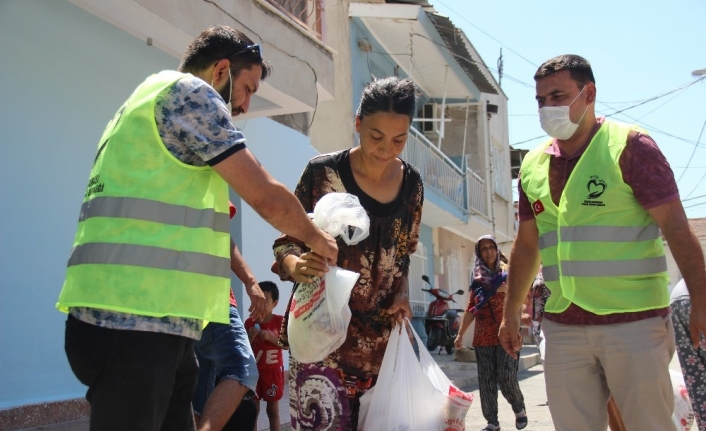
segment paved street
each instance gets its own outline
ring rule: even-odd
[[[520,385],[524,396],[529,422],[526,431],[550,431],[554,430],[546,400],[546,392],[542,365],[535,366],[518,374]],[[466,418],[466,431],[478,431],[485,427],[487,423],[482,415],[477,383],[461,389],[474,393],[475,399]],[[499,408],[499,421],[502,430],[514,430],[515,417],[510,406],[499,392],[498,404]]]
[[[519,374],[520,384],[524,397],[529,420],[526,431],[554,431],[547,403],[543,367],[539,363],[537,350],[532,346],[525,346],[522,351],[521,371]],[[479,431],[487,424],[482,416],[477,381],[476,363],[456,363],[451,356],[442,353],[441,355],[433,354],[434,358],[450,379],[456,383],[462,389],[473,393],[475,398],[466,418],[466,431]],[[88,431],[88,419],[22,430],[25,431]],[[509,405],[499,392],[499,420],[503,431],[514,430],[514,413]],[[285,423],[289,419],[287,394],[285,390],[285,396],[280,403],[280,416]],[[269,425],[263,406],[258,422],[258,430],[269,430]],[[670,365],[671,369],[681,371],[676,354]],[[289,424],[283,424],[281,430],[290,430]]]

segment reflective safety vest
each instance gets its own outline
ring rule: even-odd
[[[90,307],[148,316],[176,316],[225,323],[229,322],[230,258],[228,184],[210,167],[196,167],[182,163],[169,152],[160,138],[154,115],[156,98],[166,88],[187,75],[170,70],[148,77],[134,92],[107,126],[101,139],[80,212],[78,228],[57,308],[66,312],[69,307]]]
[[[619,160],[633,126],[606,120],[601,126],[569,177],[558,206],[553,203],[549,185],[549,166],[552,155],[544,153],[551,141],[529,152],[523,161],[521,169],[522,187],[532,206],[538,228],[544,280],[551,293],[544,310],[557,313],[566,310],[572,302],[584,309],[599,315],[663,308],[669,305],[667,265],[660,231],[649,214],[635,198],[631,188],[623,181]]]

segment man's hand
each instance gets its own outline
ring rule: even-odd
[[[393,302],[390,308],[388,308],[387,313],[393,315],[393,317],[398,323],[403,324],[405,318],[412,319],[412,312],[407,292],[401,292],[395,295]]]
[[[250,285],[246,285],[246,292],[250,299],[251,304],[248,310],[250,313],[250,317],[257,321],[263,318],[267,313],[267,305],[265,296],[257,283],[255,283]]]
[[[522,338],[520,332],[520,320],[519,315],[513,315],[509,316],[505,315],[500,326],[498,335],[503,349],[514,359],[518,359],[517,352],[522,348]]]
[[[329,234],[321,230],[318,230],[318,236],[310,243],[305,244],[319,256],[322,257],[327,265],[337,265],[338,247],[335,239]]]
[[[701,337],[706,337],[706,298],[691,298],[691,308],[689,328],[690,328],[690,336],[694,349],[697,349],[701,344]]]

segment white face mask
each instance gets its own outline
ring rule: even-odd
[[[581,121],[587,112],[588,106],[577,123],[573,123],[570,119],[570,107],[581,94],[585,88],[584,86],[581,91],[571,103],[567,106],[543,107],[538,110],[542,129],[550,136],[557,139],[562,140],[570,139],[575,133]]]
[[[230,115],[232,116],[232,85],[233,85],[231,72],[229,67],[228,71],[229,73],[229,99],[226,105],[226,107]],[[212,78],[211,85],[213,88],[213,80]]]

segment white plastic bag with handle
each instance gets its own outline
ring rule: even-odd
[[[408,320],[403,327],[396,325],[392,331],[375,386],[361,397],[358,431],[465,431],[465,418],[473,400],[473,396],[458,389],[447,377],[435,362],[414,330]],[[405,327],[410,329],[420,347],[418,360]]]
[[[290,306],[288,324],[287,328],[290,354],[300,363],[311,363],[321,361],[345,342],[348,326],[352,317],[348,302],[353,288],[360,274],[337,267],[330,266],[328,271],[322,279],[317,278],[311,283],[300,283],[295,290]],[[341,236],[344,242],[352,246],[368,236],[370,222],[367,214],[356,196],[345,193],[330,193],[323,196],[317,203],[311,216],[317,226],[333,236]]]
[[[692,429],[694,422],[694,414],[688,394],[683,375],[682,373],[669,369],[675,400],[675,404],[672,419],[678,431],[689,431]]]

